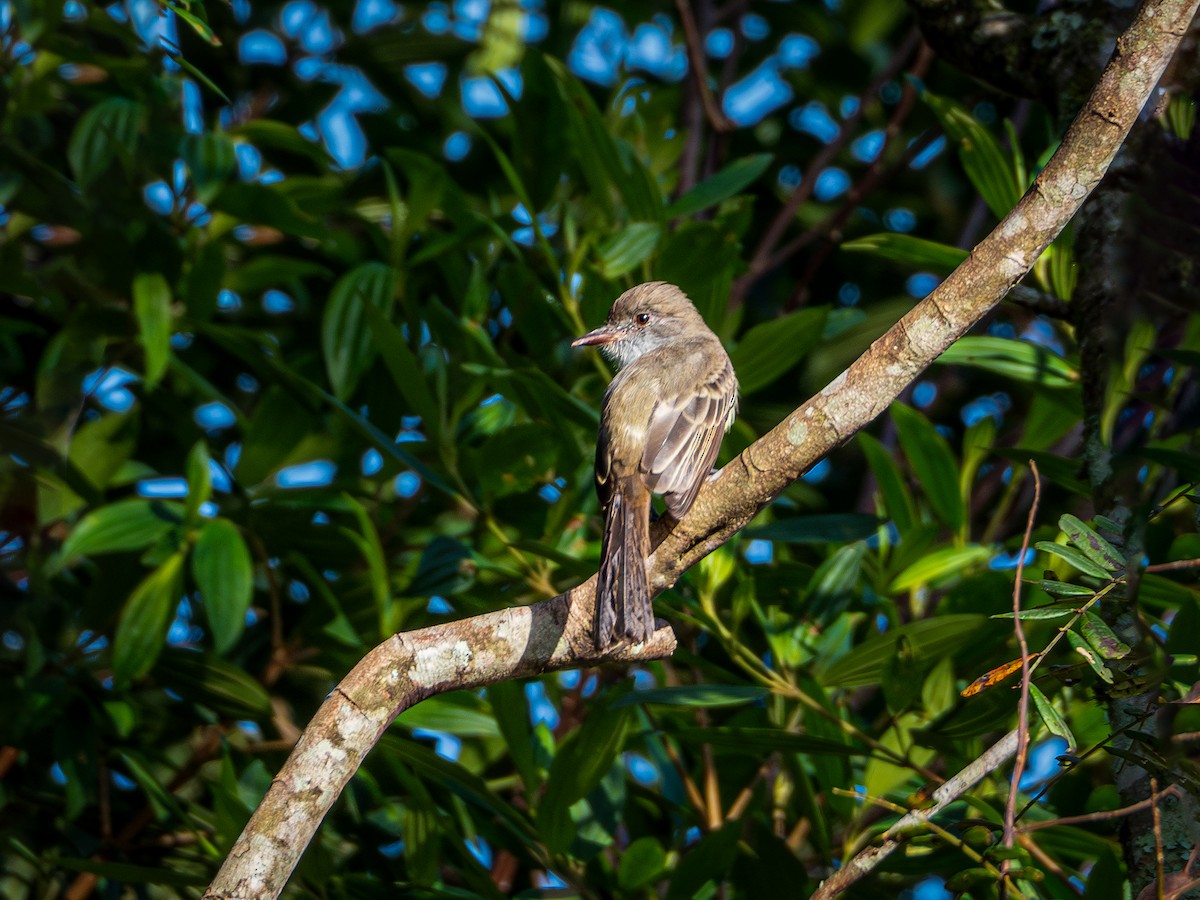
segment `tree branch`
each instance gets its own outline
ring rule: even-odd
[[[928,809],[912,810],[900,819],[885,832],[882,842],[866,847],[824,881],[810,900],[828,900],[838,895],[882,863],[900,844],[899,835],[930,819],[977,784],[990,773],[1005,763],[1015,754],[1018,742],[1018,731],[1014,730],[949,780],[934,791],[934,805]]]
[[[1123,39],[1089,101],[1028,193],[958,269],[830,384],[729,464],[707,485],[682,523],[656,522],[656,549],[648,562],[648,574],[655,593],[673,585],[686,570],[730,538],[804,471],[877,417],[922,370],[989,311],[1024,276],[1102,178],[1177,45],[1200,0],[1147,0]],[[204,896],[210,898],[277,897],[323,817],[369,751],[399,712],[436,693],[598,662],[590,640],[594,579],[554,599],[394,636],[369,653],[321,706]],[[673,652],[674,636],[664,627],[644,646],[619,648],[606,659],[626,661],[660,658]],[[954,778],[934,794],[940,798],[953,795]],[[995,755],[1016,740],[1015,732],[993,749]]]

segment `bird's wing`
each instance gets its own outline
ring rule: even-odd
[[[651,415],[642,463],[646,485],[654,492],[664,495],[668,511],[676,518],[681,518],[690,508],[715,462],[722,436],[730,423],[737,399],[736,380],[728,363],[718,375],[694,394],[662,398],[656,403]]]

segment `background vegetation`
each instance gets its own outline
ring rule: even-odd
[[[727,459],[823,385],[934,285],[1018,198],[1053,147],[1131,11],[1095,1],[1041,12],[898,0],[755,4],[426,3],[29,3],[2,8],[0,472],[0,892],[6,896],[199,896],[319,701],[365,651],[392,633],[553,595],[595,572],[599,539],[590,465],[605,365],[568,347],[628,285],[652,278],[680,283],[729,345],[743,388],[743,412],[723,452]],[[288,890],[312,896],[741,896],[808,895],[825,875],[1017,723],[1011,593],[1038,463],[1042,488],[1022,595],[1033,673],[1032,749],[1012,851],[1000,839],[1011,770],[999,769],[853,891],[861,897],[995,895],[1001,866],[1015,875],[1009,896],[1120,898],[1183,866],[1196,843],[1197,606],[1198,334],[1193,233],[1199,192],[1195,53],[1180,60],[1106,190],[1044,257],[1016,299],[948,353],[877,426],[811,470],[738,540],[710,556],[657,604],[681,639],[674,659],[640,668],[573,672],[432,699],[403,714],[327,820]],[[975,680],[1003,683],[963,698]]]

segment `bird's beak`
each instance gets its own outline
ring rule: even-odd
[[[577,347],[608,344],[617,340],[620,336],[619,332],[611,326],[606,324],[573,341],[571,347]]]

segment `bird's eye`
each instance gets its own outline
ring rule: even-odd
[[[644,326],[649,323],[651,316],[649,313],[640,313],[635,317],[636,323],[640,326]]]

